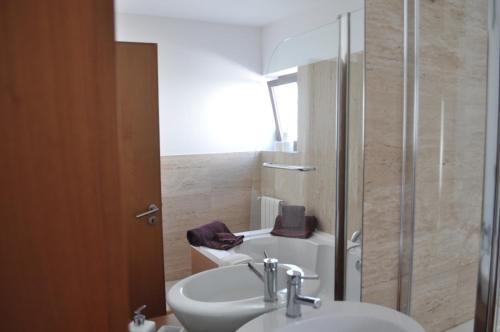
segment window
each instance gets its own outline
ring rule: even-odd
[[[297,151],[298,127],[298,93],[297,74],[290,74],[268,82],[269,92],[273,109],[276,127],[276,132],[277,150],[284,151]]]

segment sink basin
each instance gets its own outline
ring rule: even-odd
[[[328,332],[361,332],[365,331],[374,332],[426,332],[415,320],[410,317],[388,308],[372,304],[356,302],[332,302],[323,302],[323,306],[317,310],[307,307],[302,307],[302,317],[298,318],[289,318],[285,316],[285,311],[282,309],[265,314],[249,322],[240,328],[237,332],[297,332],[301,331]]]
[[[180,281],[171,288],[167,295],[167,301],[178,319],[189,332],[215,331],[222,332],[233,332],[250,320],[266,312],[278,309],[286,305],[286,270],[291,269],[298,270],[305,274],[314,274],[310,271],[304,270],[294,265],[280,264],[278,270],[278,303],[265,303],[263,299],[264,287],[262,281],[245,265],[237,265],[217,268],[193,275]],[[320,280],[305,280],[302,285],[304,294],[314,296],[318,294],[320,287]],[[258,271],[263,272],[263,264],[254,264]]]

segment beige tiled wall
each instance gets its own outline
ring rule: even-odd
[[[317,170],[310,172],[298,172],[265,168],[261,170],[262,177],[261,186],[262,194],[282,199],[288,204],[298,204],[306,206],[306,214],[317,216],[320,229],[327,232],[334,232],[332,221],[334,217],[335,193],[335,130],[336,126],[335,115],[336,62],[332,61],[324,61],[314,64],[300,67],[298,73],[299,97],[298,140],[298,153],[268,152],[262,152],[262,160],[269,162],[316,166]]]
[[[214,220],[220,220],[226,223],[232,232],[249,230],[252,216],[252,201],[254,205],[259,191],[260,181],[260,156],[258,152],[244,152],[238,153],[195,155],[167,156],[161,157],[161,169],[163,220],[165,275],[166,280],[175,280],[191,275],[191,263],[189,247],[186,238],[186,231],[192,228]]]
[[[484,136],[485,130],[485,114],[487,54],[487,0],[430,1],[426,0],[420,4],[421,25],[420,32],[421,47],[420,52],[420,108],[419,145],[417,157],[416,182],[415,233],[412,302],[412,314],[429,332],[442,331],[473,318],[479,253],[479,240],[481,216]]]
[[[307,215],[313,215],[318,218],[320,230],[334,234],[335,230],[336,157],[335,153],[336,131],[336,106],[335,101],[337,61],[330,60],[299,67],[298,73],[299,101],[298,136],[298,153],[268,152],[262,152],[262,161],[289,164],[298,164],[315,166],[317,170],[310,172],[294,172],[272,169],[262,168],[261,187],[262,194],[282,199],[288,204],[298,204],[306,206]],[[363,57],[362,53],[352,54],[351,63],[351,113],[350,138],[351,142],[350,185],[355,190],[350,190],[349,207],[351,211],[348,230],[349,234],[361,228],[362,197],[363,161],[361,149],[362,111],[362,75]]]
[[[399,257],[400,203],[402,151],[402,125],[403,69],[403,0],[367,0],[365,10],[366,80],[365,139],[363,245],[362,297],[363,301],[395,308],[397,304],[398,270]]]

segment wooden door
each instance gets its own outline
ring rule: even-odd
[[[117,42],[117,78],[119,121],[120,160],[122,175],[123,213],[128,235],[130,305],[132,310],[143,304],[147,305],[146,313],[149,318],[164,315],[166,310],[161,209],[160,158],[159,141],[158,87],[157,72],[157,44]],[[136,218],[137,214],[146,211],[151,204],[157,205],[159,211],[151,215],[140,218]],[[154,225],[147,222],[152,215],[155,219]]]
[[[129,318],[125,244],[122,220],[119,175],[115,72],[115,51],[113,25],[113,0],[1,0],[0,5],[0,269],[0,330],[21,332],[42,331],[58,332],[125,331]]]

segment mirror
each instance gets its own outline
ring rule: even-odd
[[[337,185],[337,103],[340,32],[339,15],[350,15],[348,76],[344,77],[348,87],[346,146],[346,187],[342,194],[346,199],[344,226],[345,298],[360,301],[363,182],[364,1],[331,0],[315,1],[242,1],[229,3],[221,0],[203,4],[182,0],[168,2],[116,0],[116,38],[118,42],[149,43],[157,46],[158,122],[150,125],[159,127],[159,160],[161,172],[161,232],[163,251],[150,256],[163,255],[165,277],[168,289],[179,280],[201,271],[244,262],[247,258],[260,263],[265,253],[285,263],[291,263],[320,276],[321,286],[317,294],[326,299],[334,299],[335,277],[335,245]],[[217,220],[228,226],[221,233],[231,232],[236,236],[217,235],[218,244],[203,242],[203,246],[190,245],[185,233]]]

